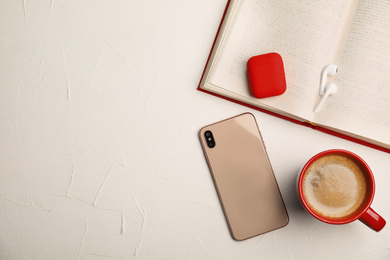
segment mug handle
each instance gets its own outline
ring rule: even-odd
[[[379,231],[386,225],[386,221],[377,213],[370,207],[369,207],[366,212],[363,213],[360,218],[360,221],[367,225],[369,227],[378,232]]]

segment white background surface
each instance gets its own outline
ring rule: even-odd
[[[390,259],[390,226],[377,233],[358,222],[342,226],[332,226],[319,222],[302,209],[295,191],[295,181],[298,170],[315,153],[332,148],[349,149],[364,158],[374,171],[378,188],[372,207],[389,221],[390,217],[389,174],[390,158],[388,154],[320,133],[212,96],[196,90],[225,6],[226,0],[201,1],[177,0],[102,1],[28,0],[10,1],[2,0],[0,11],[0,259],[308,259]],[[290,217],[290,222],[285,228],[237,243],[231,238],[198,138],[198,130],[203,126],[247,111],[252,112],[257,119]]]

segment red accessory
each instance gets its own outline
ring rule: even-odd
[[[270,53],[252,57],[248,60],[247,65],[248,76],[250,88],[252,95],[257,98],[263,98],[275,96],[283,94],[286,90],[286,82],[283,63],[281,56],[277,53]]]

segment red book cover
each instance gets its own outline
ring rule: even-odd
[[[294,123],[308,127],[335,136],[363,145],[385,152],[390,153],[390,149],[374,144],[352,137],[344,134],[333,131],[329,129],[318,126],[310,122],[304,122],[279,114],[270,111],[236,100],[205,90],[200,88],[201,83],[206,71],[207,66],[210,61],[211,55],[215,46],[216,42],[222,26],[222,24],[226,16],[227,10],[232,0],[228,0],[227,4],[226,6],[220,23],[210,52],[204,69],[197,89],[198,90],[212,95],[238,104],[243,105],[248,107],[268,114],[274,116],[287,120]]]

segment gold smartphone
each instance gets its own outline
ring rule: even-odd
[[[199,135],[204,153],[212,175],[214,182],[232,237],[236,240],[244,240],[287,225],[289,220],[287,212],[276,180],[259,130],[254,116],[250,113],[246,113],[206,126],[200,130]]]

